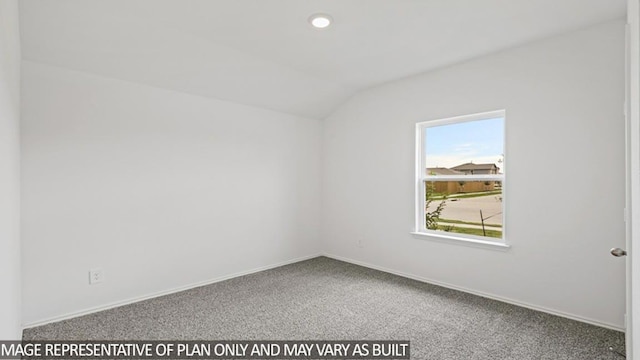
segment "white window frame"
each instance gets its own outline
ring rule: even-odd
[[[506,239],[506,174],[476,175],[451,175],[445,176],[439,175],[435,176],[426,174],[425,144],[426,128],[466,122],[499,118],[504,118],[503,144],[506,145],[506,110],[501,110],[492,111],[474,114],[416,123],[416,171],[415,222],[413,234],[424,238],[448,242],[453,242],[466,245],[504,250],[509,248]],[[460,181],[500,181],[502,185],[502,215],[503,219],[502,226],[502,239],[493,238],[464,234],[452,233],[427,229],[425,221],[425,184],[429,181]],[[502,150],[506,152],[506,146],[503,146]]]

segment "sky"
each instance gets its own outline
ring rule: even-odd
[[[426,167],[443,167],[450,168],[465,163],[472,162],[477,164],[482,163],[494,163],[503,170],[503,164],[498,161],[502,158],[504,141],[504,118],[491,119],[474,121],[425,128],[426,134],[425,141]]]

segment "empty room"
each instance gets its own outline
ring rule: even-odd
[[[633,248],[640,247],[640,0],[0,0],[0,359],[540,359],[640,359],[640,262],[634,263]]]

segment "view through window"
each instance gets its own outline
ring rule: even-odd
[[[505,169],[504,142],[504,111],[486,113],[426,122],[418,124],[419,138],[419,167],[423,172],[418,180],[419,195],[424,201],[420,206],[418,218],[420,222],[419,229],[429,232],[449,233],[454,236],[499,241],[503,239],[503,212],[504,196],[503,189]]]

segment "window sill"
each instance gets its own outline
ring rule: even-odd
[[[414,237],[424,239],[467,246],[472,247],[489,249],[501,251],[505,251],[510,250],[511,246],[507,244],[502,242],[488,241],[484,240],[474,239],[463,237],[459,237],[428,232],[410,232]]]

